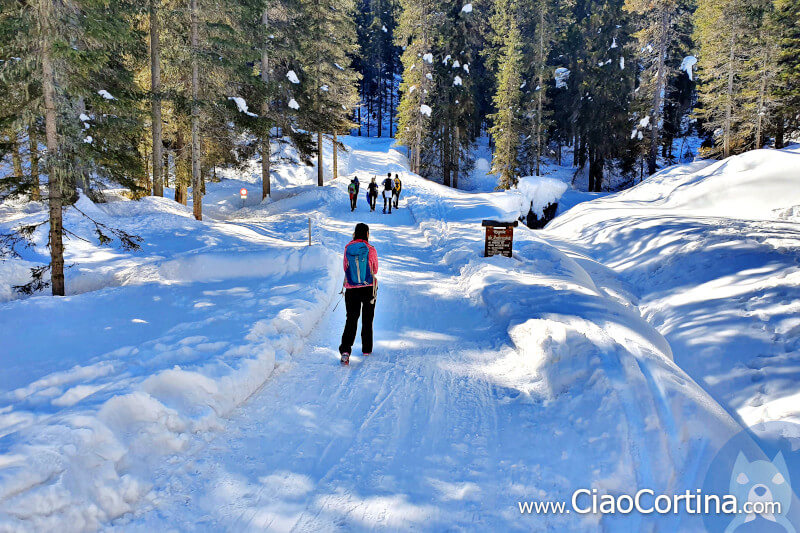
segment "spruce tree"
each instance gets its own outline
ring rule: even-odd
[[[638,90],[638,97],[649,101],[648,115],[650,135],[647,162],[649,175],[656,171],[658,151],[661,141],[661,133],[664,119],[665,97],[668,91],[668,83],[676,66],[676,58],[679,54],[681,39],[680,29],[685,28],[683,21],[689,16],[691,5],[685,0],[625,0],[625,9],[637,15],[634,23],[638,29],[636,36],[639,42],[639,51],[638,58],[644,69],[639,73],[641,81]]]
[[[699,45],[698,56],[699,102],[701,106],[697,112],[708,130],[714,132],[715,141],[723,158],[746,149],[748,134],[748,119],[745,107],[746,99],[744,93],[744,74],[748,51],[748,40],[752,38],[751,23],[748,12],[747,0],[700,0],[694,16],[695,38]]]
[[[521,81],[520,72],[523,60],[521,35],[519,24],[520,17],[517,0],[498,0],[496,13],[492,16],[492,26],[496,41],[501,43],[497,71],[496,90],[493,101],[496,111],[489,117],[492,125],[489,131],[493,137],[495,145],[492,163],[492,172],[499,175],[499,187],[507,189],[516,183],[519,176],[519,149],[521,130],[520,104],[521,96]]]
[[[360,75],[351,67],[351,58],[357,51],[357,41],[354,17],[354,6],[351,0],[325,0],[321,3],[305,1],[303,5],[303,17],[308,37],[301,43],[298,71],[294,73],[299,79],[302,92],[301,100],[298,104],[300,125],[305,129],[317,133],[317,185],[323,186],[323,135],[349,130],[352,124],[350,118],[358,103],[357,83]]]
[[[402,11],[396,33],[396,43],[404,50],[401,58],[403,73],[400,89],[401,95],[398,107],[398,121],[397,140],[399,144],[408,147],[411,171],[419,174],[422,169],[422,152],[424,141],[429,135],[429,124],[432,112],[428,93],[433,81],[433,53],[432,49],[433,37],[431,30],[433,9],[432,0],[401,0]]]
[[[800,132],[800,0],[776,0],[775,5],[774,24],[780,28],[779,47],[777,55],[777,78],[773,90],[776,101],[773,117],[772,131],[774,132],[776,148],[783,148],[787,136]]]

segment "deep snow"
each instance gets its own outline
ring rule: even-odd
[[[194,222],[189,209],[161,199],[82,206],[108,222],[142,234],[148,246],[139,254],[69,242],[71,296],[56,300],[43,296],[0,303],[0,334],[11,342],[3,348],[0,387],[0,530],[75,530],[117,527],[127,530],[364,530],[369,529],[570,530],[697,530],[701,522],[688,516],[520,516],[517,500],[568,499],[575,488],[590,487],[617,494],[645,487],[668,493],[699,487],[713,453],[747,421],[796,418],[797,376],[797,199],[783,189],[796,187],[796,151],[758,153],[721,163],[674,167],[627,192],[575,206],[540,233],[518,227],[513,258],[483,258],[481,218],[515,219],[521,193],[462,193],[414,176],[389,140],[347,137],[351,152],[340,159],[343,178],[320,189],[310,185],[314,170],[280,166],[274,199],[258,204],[258,168],[207,186],[208,221]],[[343,304],[338,304],[340,252],[358,220],[369,223],[381,263],[375,353],[341,369],[335,352],[344,319]],[[345,176],[377,177],[398,172],[404,183],[400,209],[389,215],[347,209]],[[746,191],[754,220],[742,220],[740,195],[725,192],[713,206],[707,200],[721,185]],[[37,207],[16,205],[0,211],[3,227],[37,215]],[[244,184],[254,192],[243,210],[236,192]],[[26,260],[42,261],[42,235]],[[27,263],[16,261],[3,266],[5,272],[19,272]],[[309,215],[315,245],[306,247]]]

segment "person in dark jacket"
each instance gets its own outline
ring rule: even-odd
[[[393,182],[391,178],[391,173],[388,173],[386,179],[382,182],[383,188],[383,198],[384,202],[383,213],[386,213],[387,200],[388,202],[389,209],[388,213],[391,214],[392,210],[393,192]]]
[[[373,347],[373,335],[372,324],[377,293],[377,282],[375,275],[378,271],[378,259],[376,250],[369,242],[369,228],[366,224],[360,223],[356,225],[352,241],[345,246],[343,264],[345,275],[344,287],[345,292],[346,321],[339,348],[341,364],[348,365],[357,330],[359,317],[362,319],[361,330],[362,352],[364,356],[369,356]]]
[[[368,185],[367,194],[367,200],[370,206],[370,211],[375,211],[376,203],[378,195],[378,185],[374,176]]]

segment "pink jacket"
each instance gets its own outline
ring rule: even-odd
[[[358,242],[362,242],[366,243],[369,250],[368,261],[373,277],[378,273],[378,260],[377,253],[374,247],[367,242],[360,239],[349,242],[345,249],[352,244]],[[348,267],[347,256],[345,252],[343,262],[343,268],[346,273]],[[345,289],[358,288],[348,283],[345,276]]]

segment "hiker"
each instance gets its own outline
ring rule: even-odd
[[[355,183],[356,189],[356,194],[358,194],[360,190],[360,182],[357,176],[354,176],[353,180],[351,180]]]
[[[357,202],[358,190],[357,177],[352,180],[348,186],[348,192],[350,200],[351,212],[355,210]]]
[[[344,297],[346,310],[346,321],[339,349],[341,364],[348,365],[353,344],[355,340],[359,316],[362,318],[361,330],[362,352],[364,356],[369,356],[372,351],[373,337],[372,324],[374,313],[377,291],[377,282],[375,275],[378,271],[378,260],[375,248],[368,243],[369,237],[369,227],[363,223],[358,223],[355,228],[352,241],[345,246],[343,263],[345,275],[344,287],[345,291]]]
[[[389,210],[390,215],[392,211],[393,184],[391,177],[391,173],[387,173],[387,178],[382,182],[383,188],[383,197],[384,203],[383,212],[385,215],[386,211],[387,200],[388,200]]]
[[[370,211],[375,211],[376,203],[378,195],[378,186],[376,182],[376,178],[374,176],[368,185],[367,196],[367,200],[370,206]]]
[[[400,179],[398,174],[395,174],[393,191],[394,207],[398,209],[399,198],[401,193],[402,187],[402,183]]]

